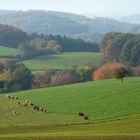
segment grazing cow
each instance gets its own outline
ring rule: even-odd
[[[30,100],[28,104],[31,106],[33,106],[33,104]]]
[[[86,116],[85,115],[84,120],[88,120],[90,119]]]
[[[81,117],[85,116],[85,114],[80,112],[79,113],[79,117]]]
[[[6,97],[10,99],[12,97],[8,95]]]
[[[31,103],[29,104],[32,106],[35,104]]]
[[[22,106],[27,106],[27,103],[23,103]]]
[[[28,104],[30,101],[28,100],[24,101]]]
[[[14,110],[12,111],[13,115],[16,115],[16,111]]]
[[[12,99],[15,99],[14,96],[11,96]]]
[[[33,106],[34,111],[35,110],[39,110],[39,107],[37,106]]]
[[[39,110],[43,112],[43,108],[40,107]]]
[[[14,99],[19,100],[19,98],[18,97],[14,97]]]
[[[16,103],[19,105],[20,105],[20,102]]]

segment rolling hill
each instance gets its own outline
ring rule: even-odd
[[[28,35],[23,31],[22,30],[11,25],[1,24],[0,25],[0,46],[4,46],[8,47],[15,48],[22,42],[23,42],[27,39]]]
[[[132,15],[128,16],[118,17],[118,21],[119,19],[120,21],[134,24],[140,24],[140,14],[136,14],[138,15]]]
[[[0,139],[5,140],[14,138],[14,140],[23,139],[39,139],[43,140],[47,138],[54,140],[60,138],[76,140],[78,139],[81,140],[85,138],[88,140],[113,140],[117,138],[117,140],[123,140],[132,139],[139,140],[140,136],[140,124],[139,126],[140,118],[140,108],[139,103],[140,99],[139,88],[140,77],[135,78],[125,78],[124,84],[120,84],[120,80],[107,80],[91,82],[77,84],[64,86],[30,90],[14,93],[9,93],[9,95],[17,96],[21,99],[17,100],[14,100],[6,98],[6,95],[0,95],[0,104],[1,102],[0,111],[1,109],[0,118]],[[47,108],[47,113],[43,112],[39,112],[34,110],[30,107],[23,107],[22,105],[18,105],[17,102],[23,102],[27,99],[30,99],[34,104],[42,107]],[[78,112],[83,112],[89,117],[89,121],[85,121],[78,116]],[[16,110],[17,113],[14,117],[12,114],[12,110]]]
[[[83,34],[88,34],[90,40],[90,41],[99,40],[102,38],[103,34],[109,32],[126,32],[137,33],[140,31],[140,27],[139,25],[135,25],[128,23],[118,21],[113,19],[105,18],[99,18],[99,17],[92,19],[80,15],[69,13],[50,11],[37,10],[23,11],[3,11],[2,9],[0,16],[0,23],[2,24],[6,24],[13,25],[19,28],[20,28],[28,33],[34,33],[34,32],[46,34],[56,34],[72,36],[77,36],[83,38]],[[86,40],[86,36],[84,39]],[[91,36],[92,38],[91,40],[90,38]],[[94,37],[96,38],[98,39],[94,39]]]
[[[79,112],[83,112],[88,115],[91,121],[104,120],[135,115],[139,115],[140,113],[140,109],[139,102],[140,100],[139,87],[140,78],[127,78],[124,82],[124,84],[120,84],[120,80],[107,80],[92,82],[83,83],[71,85],[57,87],[45,88],[19,92],[12,94],[22,99],[31,99],[34,103],[47,108],[49,112],[55,113],[70,114],[76,114]]]

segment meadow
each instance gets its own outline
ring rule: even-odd
[[[17,54],[17,50],[15,49],[2,46],[0,46],[0,56],[5,56],[12,55],[16,55]]]
[[[75,66],[82,66],[86,64],[90,64],[94,66],[100,65],[99,64],[101,57],[100,53],[83,52],[71,52],[69,53],[65,53],[54,55],[45,55],[36,57],[29,60],[23,61],[23,63],[33,71],[36,72],[41,71],[47,68],[60,69],[70,69]]]
[[[79,139],[80,140],[133,140],[133,139],[138,140],[140,139],[140,108],[139,103],[140,99],[139,88],[140,77],[126,78],[123,84],[120,83],[120,81],[115,79],[111,80],[106,80],[76,84],[48,88],[36,89],[13,93],[9,93],[9,95],[18,96],[21,102],[25,101],[27,99],[31,100],[34,104],[42,107],[47,109],[47,113],[43,112],[38,112],[34,110],[30,107],[23,107],[22,105],[18,105],[16,100],[8,99],[7,100],[6,95],[0,95],[0,104],[1,102],[0,111],[0,139],[4,140],[9,139],[20,140],[25,139],[23,140],[41,139],[43,140],[48,138],[54,140],[58,139],[75,140]],[[89,117],[89,121],[84,121],[83,118],[78,116],[78,112],[83,112]],[[17,113],[14,117],[12,114],[12,110],[16,110]]]
[[[54,113],[71,114],[76,114],[79,112],[83,112],[88,116],[91,121],[103,120],[115,118],[120,117],[124,117],[140,113],[140,107],[139,103],[140,99],[140,95],[139,93],[140,89],[139,85],[140,79],[139,77],[135,78],[127,78],[125,79],[123,84],[120,83],[120,80],[115,79],[111,80],[106,80],[91,82],[82,83],[63,86],[54,87],[38,89],[13,93],[13,95],[17,96],[22,99],[24,100],[29,99],[33,101],[34,103],[46,108],[50,112]]]
[[[0,139],[3,140],[29,140],[39,140],[37,139],[43,140],[47,139],[52,140],[139,140],[140,138],[140,126],[139,124],[140,120],[140,116],[136,116],[132,117],[119,120],[106,121],[96,122],[92,124],[71,125],[51,126],[44,125],[42,126],[1,126],[0,129]]]

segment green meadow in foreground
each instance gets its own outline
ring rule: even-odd
[[[139,106],[140,100],[140,77],[136,77],[138,78],[127,78],[125,79],[123,84],[120,83],[120,80],[107,80],[91,82],[75,84],[70,85],[62,86],[47,88],[37,89],[26,91],[14,93],[13,95],[17,96],[21,99],[24,100],[28,99],[32,101],[34,103],[40,106],[47,108],[48,112],[54,113],[71,114],[75,115],[79,112],[83,112],[89,117],[90,121],[105,120],[114,118],[130,116],[131,115],[140,114],[140,104]]]
[[[91,140],[139,140],[140,138],[140,127],[139,123],[140,121],[140,117],[130,117],[132,118],[128,118],[120,120],[104,122],[99,122],[92,124],[73,125],[55,126],[9,126],[10,127],[6,126],[0,127],[0,139],[10,139],[19,140],[24,139],[36,140],[41,139],[39,140],[44,140],[48,138],[50,140],[50,139],[55,140],[60,140],[58,139],[65,140]]]
[[[4,140],[8,139],[19,140],[26,139],[35,140],[39,139],[41,140],[45,140],[46,138],[54,140],[64,139],[65,140],[98,140],[140,140],[140,107],[139,103],[140,99],[140,77],[135,78],[126,78],[122,85],[119,80],[107,80],[91,82],[69,85],[57,87],[46,88],[29,90],[10,94],[10,95],[17,96],[21,99],[17,101],[10,99],[6,98],[6,95],[0,95],[0,139]],[[39,112],[32,109],[32,107],[24,107],[16,103],[19,101],[22,102],[27,99],[31,100],[35,104],[42,107],[47,109],[47,113],[43,112]],[[78,112],[83,112],[89,117],[89,121],[84,121],[84,119],[78,116]],[[14,115],[12,114],[12,110],[16,110],[18,114]]]
[[[72,52],[68,53],[64,53],[57,55],[45,55],[33,58],[29,60],[24,61],[22,62],[32,70],[36,71],[40,71],[44,69],[45,68],[63,69],[70,69],[74,66],[83,66],[85,64],[90,63],[94,66],[97,66],[99,64],[100,58],[101,57],[99,53],[83,52]]]
[[[6,47],[0,46],[0,56],[7,55],[5,56],[9,55],[13,55],[17,54],[17,50],[15,49]]]

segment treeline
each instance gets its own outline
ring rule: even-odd
[[[19,49],[20,54],[19,52],[20,57],[30,57],[45,54],[49,54],[67,52],[98,52],[99,50],[98,44],[94,43],[89,43],[84,41],[80,39],[73,39],[69,37],[57,35],[46,35],[34,33],[30,35],[29,35],[23,31],[12,26],[6,25],[0,25],[0,45],[6,46],[8,47],[15,48]]]
[[[36,88],[40,88],[53,86],[57,86],[71,84],[79,83],[89,81],[99,80],[116,78],[121,80],[121,83],[123,83],[123,79],[128,76],[140,76],[140,67],[128,67],[128,66],[121,63],[110,63],[104,64],[96,68],[92,67],[91,65],[87,64],[81,67],[74,67],[70,70],[65,70],[47,69],[42,73],[36,73],[32,74],[31,70],[28,68],[23,64],[19,64],[14,61],[2,60],[0,60],[0,93],[14,92],[17,91],[26,90]]]
[[[12,92],[16,91],[25,90],[33,88],[38,88],[45,87],[62,85],[71,84],[88,81],[91,81],[92,79],[92,74],[94,69],[92,66],[88,65],[86,65],[80,68],[76,68],[76,67],[70,70],[63,70],[47,69],[42,73],[32,74],[30,69],[28,68],[23,64],[18,64],[17,62],[13,61],[4,60],[0,60],[0,93]]]
[[[126,64],[130,66],[138,66],[140,63],[140,34],[121,33],[120,33],[110,33],[106,34],[100,45],[101,49],[104,59],[105,62],[120,62],[124,64]]]
[[[96,43],[85,42],[84,40],[78,39],[74,39],[66,36],[54,35],[45,35],[41,34],[41,35],[34,33],[35,34],[31,34],[30,38],[32,39],[33,38],[37,38],[35,37],[41,38],[47,41],[54,40],[58,42],[58,45],[59,43],[62,47],[62,52],[87,52],[85,51],[89,52],[94,51],[92,52],[97,52],[99,51],[98,44]]]
[[[92,81],[92,75],[95,68],[93,68],[93,67],[89,65],[85,65],[80,68],[76,67],[70,70],[60,70],[50,69],[46,69],[44,73],[39,73],[34,75],[33,80],[33,88],[37,88],[53,86],[64,85],[77,83],[89,81]]]
[[[26,41],[19,44],[18,48],[20,56],[20,57],[25,58],[29,58],[35,56],[46,54],[59,54],[65,52],[99,52],[99,49],[98,44],[93,43],[89,43],[84,41],[80,39],[73,39],[65,36],[63,37],[59,35],[55,36],[51,35],[45,35],[41,34],[41,35],[34,33],[35,34],[31,34]]]

